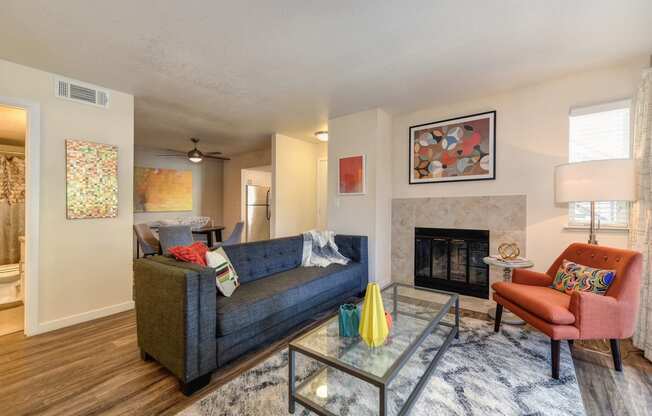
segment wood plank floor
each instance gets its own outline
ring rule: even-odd
[[[289,339],[317,325],[318,319],[284,339],[249,355],[214,374],[210,387],[188,399],[179,392],[177,381],[164,369],[154,362],[140,361],[136,340],[135,313],[131,311],[35,337],[27,338],[20,333],[0,337],[0,415],[145,415],[174,414],[218,386],[227,382],[246,369],[254,366],[285,345]],[[602,343],[576,343],[574,359],[587,413],[591,415],[646,415],[652,408],[652,366],[629,342],[623,345],[625,372],[621,375],[612,370],[610,355]],[[462,315],[484,318],[482,314],[464,310]]]

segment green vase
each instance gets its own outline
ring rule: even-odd
[[[353,337],[359,334],[358,327],[359,329],[360,315],[359,310],[357,305],[353,304],[342,304],[339,309],[339,332],[340,336],[345,337]]]

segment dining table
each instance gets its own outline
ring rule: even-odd
[[[199,228],[193,229],[191,231],[193,235],[205,235],[207,244],[208,247],[212,247],[217,242],[222,242],[222,231],[226,227],[219,225],[218,226],[212,225],[208,225]]]

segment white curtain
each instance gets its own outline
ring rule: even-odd
[[[637,168],[639,200],[633,204],[631,213],[629,243],[631,248],[643,253],[643,269],[641,293],[641,302],[638,321],[633,341],[635,346],[643,350],[646,358],[652,361],[652,251],[651,247],[652,239],[652,68],[644,72],[642,81],[635,98],[634,125],[634,155],[637,161]]]

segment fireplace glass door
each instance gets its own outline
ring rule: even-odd
[[[483,258],[489,255],[489,232],[484,230],[435,229],[431,228],[415,228],[415,285],[418,286],[450,291],[462,294],[484,298],[488,298],[489,278],[488,266],[483,262]]]

